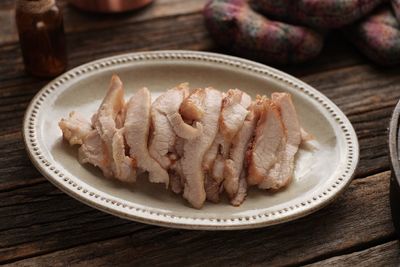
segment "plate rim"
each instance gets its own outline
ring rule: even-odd
[[[357,136],[352,125],[345,114],[328,98],[316,89],[289,74],[266,65],[242,58],[209,52],[178,50],[163,50],[159,51],[137,52],[123,54],[102,58],[76,67],[66,72],[48,83],[34,96],[27,108],[24,116],[22,132],[26,150],[33,164],[43,176],[63,192],[83,203],[92,207],[119,217],[139,222],[173,228],[207,230],[229,230],[258,228],[277,224],[297,219],[308,215],[324,207],[336,199],[349,185],[355,173],[359,160],[359,146]],[[235,216],[229,219],[223,218],[175,216],[168,213],[159,212],[137,206],[132,206],[132,202],[122,201],[86,184],[77,177],[67,177],[59,168],[60,164],[52,159],[48,159],[40,152],[47,149],[41,147],[36,139],[38,126],[37,116],[40,111],[41,105],[46,99],[50,95],[65,83],[80,76],[119,65],[132,64],[139,62],[152,60],[157,61],[163,60],[200,61],[228,66],[252,72],[259,75],[266,75],[277,82],[282,82],[316,101],[320,108],[324,108],[338,125],[345,139],[346,158],[341,169],[336,178],[326,189],[318,195],[308,197],[299,203],[273,211],[256,215],[249,215]],[[84,188],[82,184],[88,186],[90,190]]]

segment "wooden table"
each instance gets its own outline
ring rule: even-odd
[[[255,230],[220,232],[176,230],[152,226],[120,219],[88,207],[61,192],[40,175],[30,162],[25,152],[21,134],[22,120],[26,108],[33,95],[49,80],[41,80],[25,75],[14,23],[13,0],[1,0],[0,9],[0,247],[0,262],[18,266],[99,265],[109,266],[204,265],[260,265],[265,266],[312,265],[323,266],[336,264],[343,265],[394,266],[400,263],[400,249],[391,220],[388,197],[389,181],[390,176],[387,143],[387,128],[391,113],[400,96],[400,68],[376,68],[337,33],[332,34],[319,58],[309,63],[298,66],[281,68],[315,87],[334,101],[347,115],[357,131],[361,148],[361,159],[355,178],[349,188],[334,203],[310,216],[286,224]],[[165,49],[184,49],[218,51],[205,30],[201,13],[204,0],[157,0],[155,4],[139,12],[113,16],[97,16],[77,11],[63,2],[68,43],[70,68],[95,59],[126,52]]]

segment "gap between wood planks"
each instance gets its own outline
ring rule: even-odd
[[[312,267],[321,266],[321,267],[328,266],[370,266],[379,267],[377,266],[387,267],[391,266],[395,267],[399,266],[400,262],[400,250],[399,241],[395,240],[367,249],[349,254],[333,257],[313,264],[307,265],[309,267],[314,266]]]
[[[357,252],[359,252],[379,246],[383,245],[384,244],[392,243],[394,241],[398,241],[397,238],[398,238],[396,233],[394,233],[389,236],[376,239],[365,243],[361,243],[353,247],[350,247],[343,250],[332,253],[328,253],[300,263],[295,265],[287,265],[289,266],[308,265],[312,265],[315,263],[323,262],[328,259],[339,256],[350,254]]]

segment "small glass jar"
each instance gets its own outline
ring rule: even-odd
[[[54,0],[17,0],[16,9],[16,22],[19,34],[19,38],[26,71],[36,76],[45,77],[54,77],[64,72],[67,66],[66,43],[65,38],[62,12],[56,4]]]

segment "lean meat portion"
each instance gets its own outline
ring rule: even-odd
[[[151,117],[150,113],[151,111],[151,95],[147,88],[142,88],[132,96],[127,104],[125,123],[124,125],[125,131],[125,139],[130,149],[129,151],[130,157],[136,161],[137,167],[149,173],[149,181],[155,183],[165,183],[168,188],[169,176],[166,170],[162,168],[158,162],[150,156],[148,148],[148,140]]]
[[[124,115],[125,109],[124,90],[122,82],[117,75],[113,75],[111,81],[108,91],[97,112],[92,117],[92,123],[102,141],[103,153],[107,155],[107,162],[113,174],[113,176],[122,181],[127,181],[131,182],[135,181],[136,177],[135,163],[131,158],[125,155],[125,147],[123,138],[119,132],[117,135],[118,127],[123,126]],[[89,159],[91,157],[85,157]]]
[[[224,187],[233,205],[240,205],[246,196],[247,188],[247,183],[245,177],[247,172],[245,169],[247,164],[245,160],[246,158],[246,152],[253,138],[256,126],[259,119],[262,107],[265,99],[259,98],[249,107],[249,113],[246,118],[241,129],[239,131],[235,136],[232,142],[228,159],[225,160],[224,178]]]
[[[249,185],[257,185],[267,178],[270,170],[277,161],[278,159],[278,153],[282,142],[286,139],[284,129],[278,107],[270,100],[268,99],[264,101],[260,117],[256,127],[254,140],[248,152],[248,159],[249,163],[247,181]]]
[[[195,95],[191,95],[193,105],[198,105],[194,110],[203,110],[203,113],[199,121],[202,125],[203,129],[203,134],[192,140],[186,140],[184,143],[184,147],[183,156],[179,163],[185,180],[183,197],[195,208],[200,208],[203,206],[206,196],[204,185],[204,174],[202,166],[203,159],[205,154],[210,147],[218,132],[218,124],[222,98],[222,94],[218,91],[212,88],[208,88],[195,91]]]
[[[83,143],[84,138],[88,135],[91,130],[93,129],[91,123],[86,120],[82,115],[73,111],[69,115],[69,117],[65,119],[63,117],[59,123],[59,126],[62,131],[64,139],[68,141],[70,145],[76,145],[74,144],[82,145]]]
[[[109,178],[113,178],[113,173],[111,169],[110,160],[107,150],[97,130],[93,130],[83,139],[83,143],[79,149],[78,158],[79,156],[79,162],[83,164],[88,163],[93,165],[101,169],[105,177]]]
[[[215,139],[211,148],[207,152],[203,163],[203,167],[206,172],[206,191],[207,199],[213,202],[218,202],[220,193],[223,191],[223,183],[226,178],[224,174],[225,159],[229,157],[229,152],[232,140],[237,133],[241,129],[246,118],[249,113],[248,109],[251,103],[251,97],[245,93],[237,89],[230,89],[224,96],[222,102],[221,112],[219,120],[219,131]]]
[[[272,100],[279,110],[282,120],[286,135],[286,140],[281,147],[278,161],[269,172],[267,176],[259,185],[260,188],[265,189],[278,189],[287,185],[292,178],[294,169],[294,157],[297,152],[302,139],[302,133],[299,121],[298,120],[297,114],[290,95],[286,93],[272,93]]]
[[[171,157],[176,156],[175,145],[177,136],[181,135],[181,133],[185,131],[186,135],[193,136],[193,138],[199,134],[199,130],[192,127],[192,126],[185,123],[179,113],[179,109],[183,101],[189,94],[188,84],[181,84],[176,87],[169,90],[165,93],[159,96],[154,102],[151,107],[152,129],[153,129],[150,140],[149,153],[163,168],[168,169],[171,164]]]

